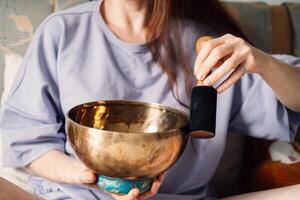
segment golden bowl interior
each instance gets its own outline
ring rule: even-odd
[[[72,109],[69,114],[70,119],[79,124],[87,127],[109,131],[135,134],[142,133],[150,133],[165,132],[183,127],[187,122],[187,115],[180,111],[164,106],[157,104],[133,101],[97,101],[99,102],[87,103],[79,106]]]

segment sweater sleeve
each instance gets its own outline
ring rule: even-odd
[[[279,102],[271,88],[267,84],[260,76],[254,74],[244,76],[235,86],[235,91],[232,108],[230,125],[230,129],[244,133],[251,136],[260,138],[284,140],[288,141],[293,140],[296,133],[300,126],[300,113],[291,111]],[[300,67],[300,58],[286,55],[274,55],[274,57],[285,62],[293,65],[296,67]],[[292,90],[289,95],[294,95]]]
[[[58,80],[56,67],[60,28],[60,21],[54,17],[50,17],[38,28],[26,53],[23,61],[17,74],[11,90],[6,100],[1,107],[0,124],[3,141],[3,162],[4,166],[20,167],[25,166],[52,149],[64,151],[65,135],[63,130],[64,118],[61,111],[59,100]]]

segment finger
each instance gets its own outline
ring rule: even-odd
[[[232,74],[217,88],[217,92],[220,93],[221,93],[225,90],[227,89],[240,79],[243,75],[245,75],[246,72],[243,67],[239,66],[241,67],[236,68]]]
[[[200,69],[203,62],[208,56],[213,49],[218,46],[224,43],[224,41],[222,37],[220,38],[218,38],[205,42],[202,46],[199,52],[198,53],[195,63],[194,70],[194,74],[197,75],[199,70]]]
[[[233,53],[234,49],[234,46],[230,44],[226,43],[223,44],[214,48],[208,56],[204,61],[198,71],[198,74],[196,75],[198,80],[202,80],[206,78],[206,77],[212,70],[215,67],[220,63],[222,63],[222,59],[229,55]]]
[[[150,191],[144,193],[140,195],[139,195],[138,199],[141,200],[145,200],[156,195],[161,185],[161,182],[158,181],[154,181],[151,187]]]
[[[215,71],[211,74],[203,81],[204,85],[210,86],[217,82],[219,80],[224,76],[231,72],[233,70],[242,63],[245,58],[237,53],[235,53],[228,59]]]
[[[165,173],[163,173],[159,175],[157,180],[162,183],[164,181],[165,177]]]
[[[134,189],[131,189],[129,193],[125,195],[111,194],[116,200],[136,200],[139,194],[139,190],[136,188],[132,188]]]
[[[131,191],[124,197],[128,197],[127,198],[126,200],[136,200],[139,194],[139,190],[136,188],[135,188],[131,189]]]
[[[162,184],[165,177],[165,174],[161,174],[163,175],[158,176],[157,180],[153,182],[153,183],[149,192],[144,193],[140,195],[139,195],[138,199],[141,200],[145,200],[151,197],[156,195],[161,185]]]

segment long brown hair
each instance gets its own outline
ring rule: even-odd
[[[182,35],[181,22],[186,21],[192,21],[195,26],[200,28],[204,26],[209,27],[214,34],[222,35],[228,33],[230,33],[236,36],[246,39],[244,35],[236,23],[226,11],[222,4],[217,0],[149,0],[149,6],[151,10],[149,17],[148,28],[149,26],[148,40],[151,41],[151,51],[155,61],[161,66],[163,70],[168,76],[172,89],[173,94],[175,97],[182,105],[187,106],[180,101],[178,95],[178,89],[175,96],[174,89],[174,85],[177,89],[176,80],[176,76],[177,74],[175,66],[182,66],[187,84],[185,87],[187,96],[188,94],[189,96],[191,87],[190,82],[190,66],[188,66],[186,58],[186,52],[182,51],[183,47],[181,43],[179,42]]]

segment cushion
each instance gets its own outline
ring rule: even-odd
[[[293,52],[292,44],[293,40],[292,35],[292,28],[290,24],[290,19],[288,11],[286,7],[281,5],[275,5],[277,6],[272,6],[272,26],[273,32],[272,30],[273,36],[272,41],[273,47],[273,54],[292,54]]]
[[[12,87],[13,81],[16,75],[20,65],[23,59],[23,56],[19,54],[15,53],[8,53],[4,55],[5,66],[4,71],[4,88],[7,88],[3,91],[2,96],[1,102],[2,104],[8,95],[10,88]]]
[[[272,51],[272,18],[270,6],[265,3],[245,3],[229,2],[225,2],[225,6],[229,12],[237,22],[245,34],[253,44],[255,46],[263,51],[271,53]]]
[[[298,3],[286,3],[287,8],[288,8],[291,19],[291,23],[293,27],[293,32],[294,46],[293,51],[294,49],[294,55],[300,57],[300,4]]]
[[[41,23],[44,18],[52,12],[52,7],[48,1],[38,0],[30,0],[26,1],[10,0],[11,1],[5,0],[7,1],[0,1],[0,18],[1,22],[0,37],[0,79],[1,83],[3,83],[3,74],[5,66],[5,59],[7,54],[11,55],[14,54],[19,55],[23,55],[26,50],[28,45],[30,42],[35,29]],[[0,94],[3,90],[3,84],[0,85]],[[37,9],[40,12],[36,12]],[[31,5],[35,5],[34,7]]]
[[[5,82],[12,82],[13,77],[14,79],[15,67],[11,70],[12,62],[11,58],[15,56],[18,60],[21,56],[23,56],[32,38],[33,34],[36,29],[46,17],[54,11],[65,9],[69,8],[88,1],[89,0],[51,0],[47,1],[41,0],[30,0],[26,1],[12,0],[0,1],[0,20],[1,26],[0,33],[0,93],[1,95],[6,85],[1,84],[4,82],[3,77],[4,71],[10,75],[4,77],[6,78]],[[9,66],[5,66],[7,63]]]
[[[282,187],[291,185],[300,184],[300,148],[298,143],[294,142],[290,143],[281,141],[264,141],[256,144],[255,148],[259,150],[260,154],[256,154],[255,162],[252,163],[252,168],[247,172],[250,174],[249,183],[249,187],[250,191],[264,190]],[[258,153],[258,150],[255,151]]]
[[[78,5],[89,1],[90,0],[54,0],[55,2],[54,11],[62,10],[73,7]]]

